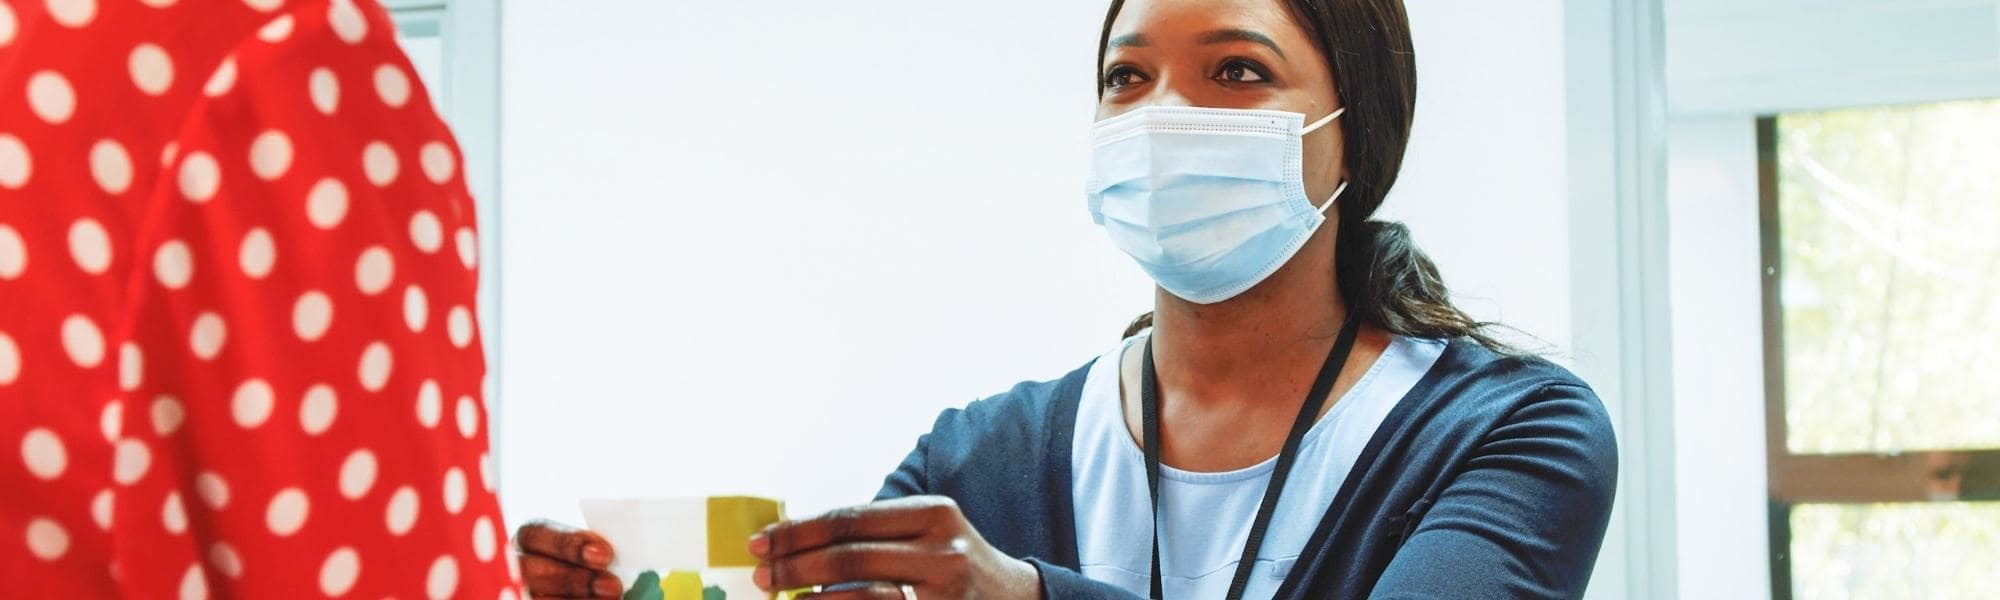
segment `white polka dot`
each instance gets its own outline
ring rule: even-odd
[[[209,596],[209,590],[206,577],[199,563],[189,566],[182,578],[179,590],[179,600],[207,600]]]
[[[254,228],[246,234],[239,248],[239,266],[248,278],[261,280],[271,272],[276,258],[274,240],[269,232],[262,228]]]
[[[11,337],[4,332],[0,332],[0,386],[10,385],[17,381],[21,370],[21,357],[18,347]]]
[[[343,221],[349,205],[349,195],[346,187],[339,180],[330,177],[320,180],[308,193],[306,207],[309,221],[321,229],[331,229],[337,226]]]
[[[156,252],[154,258],[154,273],[158,281],[164,286],[170,289],[181,289],[188,285],[193,274],[193,257],[188,245],[181,240],[175,239],[162,244]]]
[[[325,294],[317,290],[311,290],[301,295],[295,303],[292,322],[294,331],[301,340],[311,342],[319,340],[327,333],[333,318],[333,306],[330,298]]]
[[[443,233],[441,224],[437,216],[429,210],[418,210],[410,220],[409,231],[412,242],[419,250],[425,253],[433,253],[441,248]]]
[[[480,516],[474,523],[472,530],[472,544],[475,557],[482,562],[488,562],[495,556],[497,549],[496,532],[490,517]]]
[[[11,189],[20,189],[26,184],[32,173],[32,158],[26,146],[18,137],[8,134],[0,134],[0,188]]]
[[[364,16],[350,0],[335,0],[330,3],[328,18],[329,24],[339,38],[350,44],[358,44],[364,39],[367,33],[367,22]]]
[[[330,553],[321,566],[319,574],[319,584],[321,592],[329,597],[340,597],[352,589],[358,578],[360,570],[360,556],[353,548],[341,547]]]
[[[391,64],[384,64],[377,67],[373,74],[374,83],[378,95],[385,104],[392,108],[400,108],[407,104],[411,94],[411,89],[409,79],[401,69]]]
[[[334,422],[338,412],[338,401],[334,389],[330,386],[322,384],[310,388],[302,399],[300,413],[300,424],[303,431],[309,435],[317,436],[328,430]]]
[[[128,438],[118,441],[114,447],[114,456],[113,475],[116,482],[122,485],[131,485],[144,477],[150,467],[151,453],[144,444],[136,439]]]
[[[184,503],[179,492],[175,491],[168,494],[162,506],[161,513],[162,524],[168,532],[178,535],[186,532],[188,525],[188,519]]]
[[[479,429],[480,422],[478,406],[475,400],[469,396],[460,396],[456,406],[456,420],[458,429],[462,436],[469,439],[475,436]]]
[[[226,325],[220,316],[212,312],[205,312],[196,317],[190,331],[190,348],[197,358],[205,361],[214,359],[222,349],[226,341]]]
[[[99,366],[103,361],[105,354],[104,340],[101,331],[95,323],[87,317],[79,314],[72,314],[63,321],[61,333],[64,348],[69,358],[79,366],[87,369]]]
[[[461,469],[454,467],[446,471],[443,480],[441,497],[448,512],[452,514],[458,514],[463,510],[467,502],[468,484],[465,474]]]
[[[47,480],[54,480],[65,472],[67,465],[67,449],[58,436],[48,429],[39,428],[29,431],[23,438],[21,448],[22,457],[28,471],[38,479]]]
[[[182,162],[178,177],[179,190],[186,199],[198,203],[207,201],[213,198],[219,190],[221,173],[218,164],[212,156],[204,152],[196,151],[190,153]]]
[[[94,524],[101,530],[109,531],[113,523],[114,495],[112,490],[107,488],[100,491],[93,496],[90,507],[91,516]]]
[[[462,263],[468,269],[475,267],[477,263],[478,253],[476,234],[469,228],[460,227],[455,234],[456,247]]]
[[[243,566],[240,554],[228,542],[217,542],[211,546],[209,554],[209,561],[216,571],[231,579],[240,579],[243,571]]]
[[[322,67],[313,70],[309,76],[309,95],[314,106],[319,112],[325,115],[331,115],[337,110],[340,94],[340,89],[337,77],[329,69]]]
[[[111,195],[120,195],[129,190],[133,180],[133,165],[129,154],[122,145],[111,139],[97,141],[92,147],[89,156],[91,171],[96,182],[102,190]]]
[[[67,122],[74,115],[76,100],[74,90],[66,78],[56,72],[43,70],[34,74],[28,80],[27,94],[30,108],[41,120],[53,125],[59,125]]]
[[[456,561],[450,555],[438,557],[431,567],[427,576],[426,591],[429,598],[433,600],[446,600],[452,597],[457,588],[459,575]]]
[[[182,578],[179,590],[179,600],[206,600],[209,596],[208,583],[199,563],[189,566]]]
[[[365,295],[377,295],[384,291],[391,283],[394,273],[394,260],[390,252],[382,246],[373,246],[364,250],[356,261],[355,276],[357,288]]]
[[[479,473],[482,485],[486,491],[491,492],[495,490],[490,454],[486,453],[482,453],[479,460]]]
[[[12,9],[5,2],[0,2],[0,47],[4,47],[12,42],[18,31],[18,18]]]
[[[8,134],[0,134],[0,188],[19,189],[25,185],[32,173],[32,158],[26,146],[18,137]]]
[[[274,408],[275,394],[272,387],[262,379],[251,378],[245,381],[237,387],[232,397],[232,417],[238,425],[247,429],[253,429],[262,425],[268,420]]]
[[[520,600],[520,598],[512,588],[503,588],[500,592],[497,600]]]
[[[185,407],[177,398],[167,395],[162,395],[155,399],[150,407],[150,418],[154,433],[162,438],[173,434],[184,424],[186,416]]]
[[[68,232],[68,242],[72,257],[78,267],[88,274],[102,274],[107,270],[112,260],[112,250],[108,233],[95,219],[83,218],[75,221]]]
[[[170,141],[162,146],[160,161],[163,169],[170,167],[177,156],[179,147],[178,141]]]
[[[122,437],[124,410],[124,402],[115,399],[106,403],[100,413],[100,432],[108,442],[115,442]]]
[[[119,383],[121,390],[129,392],[137,390],[143,382],[144,370],[143,354],[136,344],[128,341],[121,344],[119,356]]]
[[[282,537],[287,537],[299,531],[307,519],[309,511],[309,500],[307,495],[298,488],[287,488],[277,493],[268,504],[266,515],[266,525],[273,534]]]
[[[342,496],[350,500],[360,500],[372,487],[377,476],[378,464],[375,454],[366,449],[353,451],[344,461],[339,473],[339,489]]]
[[[244,0],[246,5],[260,12],[268,12],[276,10],[283,4],[283,0]]]
[[[48,0],[48,16],[67,28],[82,28],[98,15],[98,2],[94,0]]]
[[[141,0],[143,3],[155,8],[166,8],[171,6],[176,3],[177,0]]]
[[[388,502],[385,518],[387,529],[392,535],[401,536],[409,532],[413,527],[418,516],[418,497],[414,489],[408,486],[404,486],[395,491]]]
[[[249,162],[252,172],[261,179],[267,181],[275,180],[284,175],[291,165],[293,158],[293,147],[289,138],[285,133],[275,130],[268,130],[256,136],[250,147]]]
[[[392,369],[392,356],[389,348],[385,343],[375,342],[366,347],[359,362],[358,375],[360,382],[364,389],[371,392],[379,392],[385,386]]]
[[[89,24],[96,15],[96,0],[47,0],[46,4],[49,15],[58,23],[66,27],[79,28]]]
[[[399,172],[399,160],[392,147],[381,141],[370,142],[365,148],[362,159],[365,174],[368,180],[377,187],[384,187],[392,183],[396,178]]]
[[[421,287],[413,285],[406,288],[403,306],[406,325],[414,332],[421,333],[426,327],[428,320],[428,305],[427,296]]]
[[[195,484],[196,493],[208,507],[217,511],[227,507],[230,497],[230,490],[225,480],[219,475],[211,471],[204,471],[196,475]]]
[[[27,261],[26,244],[17,231],[10,226],[0,223],[0,280],[9,280],[18,278],[26,268]]]
[[[26,531],[26,542],[30,553],[41,560],[51,562],[62,558],[69,549],[71,540],[67,531],[59,524],[53,520],[45,517],[39,517],[30,521]]]
[[[142,43],[135,47],[128,56],[128,72],[133,82],[138,89],[148,95],[157,96],[164,94],[171,87],[174,77],[172,59],[162,47],[149,43]]]
[[[420,150],[420,163],[427,178],[432,182],[438,184],[443,184],[450,180],[455,173],[456,161],[448,145],[434,141],[424,145]]]
[[[233,56],[224,58],[203,85],[203,95],[212,98],[220,97],[230,92],[233,87],[238,75],[238,66]]]
[[[447,314],[447,330],[451,343],[458,348],[465,348],[469,345],[473,332],[473,326],[470,311],[463,306],[454,306]]]
[[[294,16],[287,14],[278,17],[269,22],[258,30],[257,35],[263,41],[274,44],[284,41],[292,33],[295,23]]]
[[[420,424],[427,428],[435,428],[439,423],[442,417],[442,395],[438,384],[432,380],[425,380],[420,387],[417,399],[417,414]]]

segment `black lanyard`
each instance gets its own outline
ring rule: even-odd
[[[1227,596],[1228,600],[1241,600],[1263,540],[1303,438],[1317,420],[1318,415],[1350,354],[1358,331],[1359,320],[1350,315],[1305,399],[1279,455],[1259,509],[1256,515]],[[1149,336],[1143,355],[1142,386],[1142,426],[1144,430],[1144,452],[1154,521],[1151,573],[1151,598],[1163,599],[1159,541],[1159,495],[1161,460],[1159,404],[1152,341]]]

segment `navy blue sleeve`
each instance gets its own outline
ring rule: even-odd
[[[931,494],[926,465],[926,457],[931,434],[924,434],[919,437],[916,446],[886,479],[874,500],[879,501],[905,497]]]
[[[1613,430],[1601,403],[1587,387],[1551,383],[1494,428],[1411,530],[1371,593],[1371,598],[1581,598],[1607,527],[1616,484],[1617,452]]]
[[[1050,564],[1038,559],[1029,558],[1028,562],[1037,568],[1041,575],[1043,592],[1043,598],[1047,600],[1138,600],[1142,597],[1105,583],[1090,579],[1076,571]]]

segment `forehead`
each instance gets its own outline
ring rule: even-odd
[[[1219,29],[1239,29],[1263,33],[1285,46],[1309,43],[1305,31],[1296,21],[1283,0],[1126,0],[1108,30],[1111,37],[1139,34],[1166,43],[1177,42],[1176,37],[1191,37]]]

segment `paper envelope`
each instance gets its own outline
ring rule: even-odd
[[[771,499],[735,496],[681,498],[583,499],[581,507],[587,527],[605,537],[612,544],[615,558],[610,570],[634,588],[628,598],[662,598],[666,600],[717,600],[716,593],[733,600],[773,597],[754,586],[750,575],[758,561],[747,552],[747,538],[782,518],[782,503]],[[649,593],[660,589],[660,596]]]

